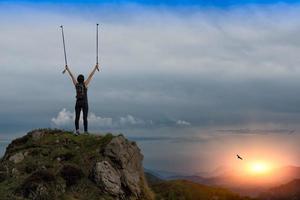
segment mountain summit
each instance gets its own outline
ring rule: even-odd
[[[59,130],[41,129],[32,131],[20,138],[13,140],[8,146],[0,164],[0,199],[6,200],[19,199],[49,200],[58,199],[71,200],[82,199],[91,200],[95,199],[100,200],[140,200],[149,200],[153,199],[152,194],[149,189],[145,180],[142,163],[143,157],[136,143],[128,140],[122,135],[114,136],[112,134],[100,135],[82,135],[76,136],[69,132]]]

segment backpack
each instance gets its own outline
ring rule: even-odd
[[[82,83],[77,83],[75,87],[76,87],[76,99],[79,100],[84,100],[85,98],[85,91],[86,89],[84,84]]]

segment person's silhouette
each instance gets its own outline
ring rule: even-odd
[[[99,65],[97,63],[94,68],[88,77],[86,81],[81,73],[79,76],[78,74],[77,81],[74,77],[68,66],[66,64],[66,70],[69,74],[71,78],[76,90],[76,94],[75,117],[75,133],[80,135],[79,126],[80,113],[82,109],[83,114],[84,133],[88,133],[88,118],[87,120],[88,114],[88,101],[87,92],[88,86],[95,72],[95,71],[99,69]]]

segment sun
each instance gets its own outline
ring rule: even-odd
[[[268,171],[269,169],[269,167],[264,163],[254,163],[253,165],[252,163],[251,170],[255,173],[264,173]]]
[[[257,161],[257,162],[250,163],[248,167],[248,172],[254,175],[264,175],[270,173],[272,169],[272,165],[269,163],[261,161]]]

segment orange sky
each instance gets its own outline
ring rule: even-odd
[[[292,165],[296,166],[300,166],[300,156],[299,158],[300,148],[298,145],[298,141],[300,141],[300,135],[296,133],[292,134],[217,134],[209,133],[205,134],[202,133],[202,138],[206,138],[206,142],[200,143],[191,143],[185,147],[184,151],[188,154],[190,151],[194,160],[190,165],[193,171],[210,171],[221,166],[238,170],[244,170],[246,166],[252,163],[259,162],[257,161],[268,163],[275,168]],[[245,159],[242,161],[236,158],[236,154],[240,155]]]

